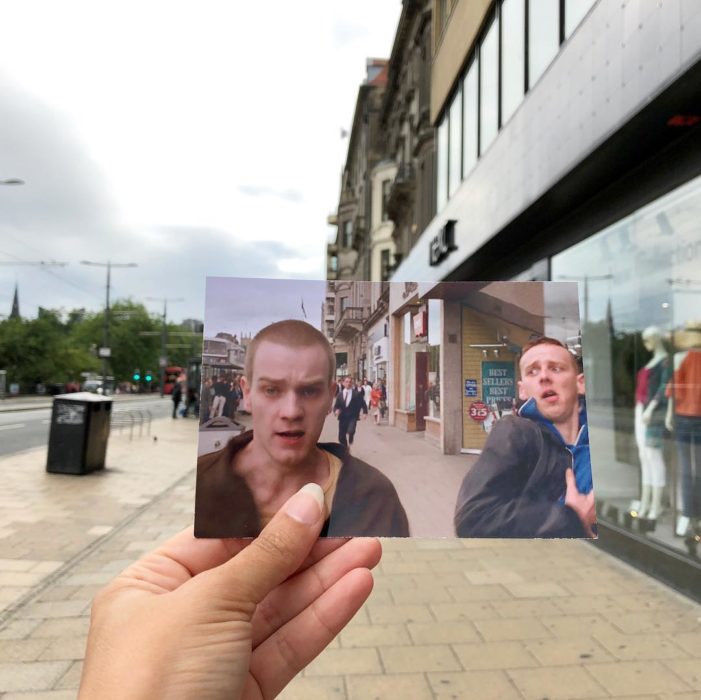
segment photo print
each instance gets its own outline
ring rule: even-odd
[[[589,449],[577,285],[570,282],[443,282],[439,283],[295,280],[208,277],[206,284],[205,322],[201,374],[195,528],[197,537],[255,537],[292,494],[311,481],[323,486],[327,519],[321,536],[578,538],[597,536]]]

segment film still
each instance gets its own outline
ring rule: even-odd
[[[456,282],[426,283],[258,279],[207,277],[204,341],[201,376],[195,530],[197,537],[255,537],[290,495],[306,483],[316,482],[324,489],[327,517],[322,536],[585,538],[596,537],[596,520],[589,448],[577,284],[570,282]]]

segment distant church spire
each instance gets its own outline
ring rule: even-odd
[[[9,318],[21,318],[19,309],[18,290],[18,286],[16,283],[15,287],[13,300],[11,313]]]

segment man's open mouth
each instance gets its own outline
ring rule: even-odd
[[[304,431],[298,430],[294,431],[281,431],[276,433],[277,435],[286,439],[295,440],[293,439],[298,439],[304,436]]]
[[[551,399],[555,399],[559,396],[558,395],[555,391],[551,390],[547,390],[541,394],[541,398],[545,400]]]

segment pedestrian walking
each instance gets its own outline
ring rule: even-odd
[[[375,424],[379,426],[380,420],[380,405],[382,393],[380,389],[380,385],[378,381],[372,388],[370,398],[371,414],[373,415]]]
[[[353,378],[349,375],[343,379],[343,391],[338,395],[334,404],[334,413],[337,417],[339,421],[339,440],[340,444],[346,446],[353,443],[357,422],[360,417],[361,410],[367,416],[368,410],[364,400],[364,392],[353,387]]]
[[[381,395],[379,404],[380,414],[380,419],[383,420],[384,419],[387,407],[387,393],[386,386],[384,381],[381,377],[379,380],[380,388]]]
[[[219,376],[213,386],[214,397],[213,399],[211,413],[213,418],[220,417],[223,413],[225,407],[228,390],[228,386],[223,376]]]
[[[176,381],[173,386],[172,396],[173,408],[172,418],[178,418],[178,408],[182,400],[182,386],[180,382]]]

